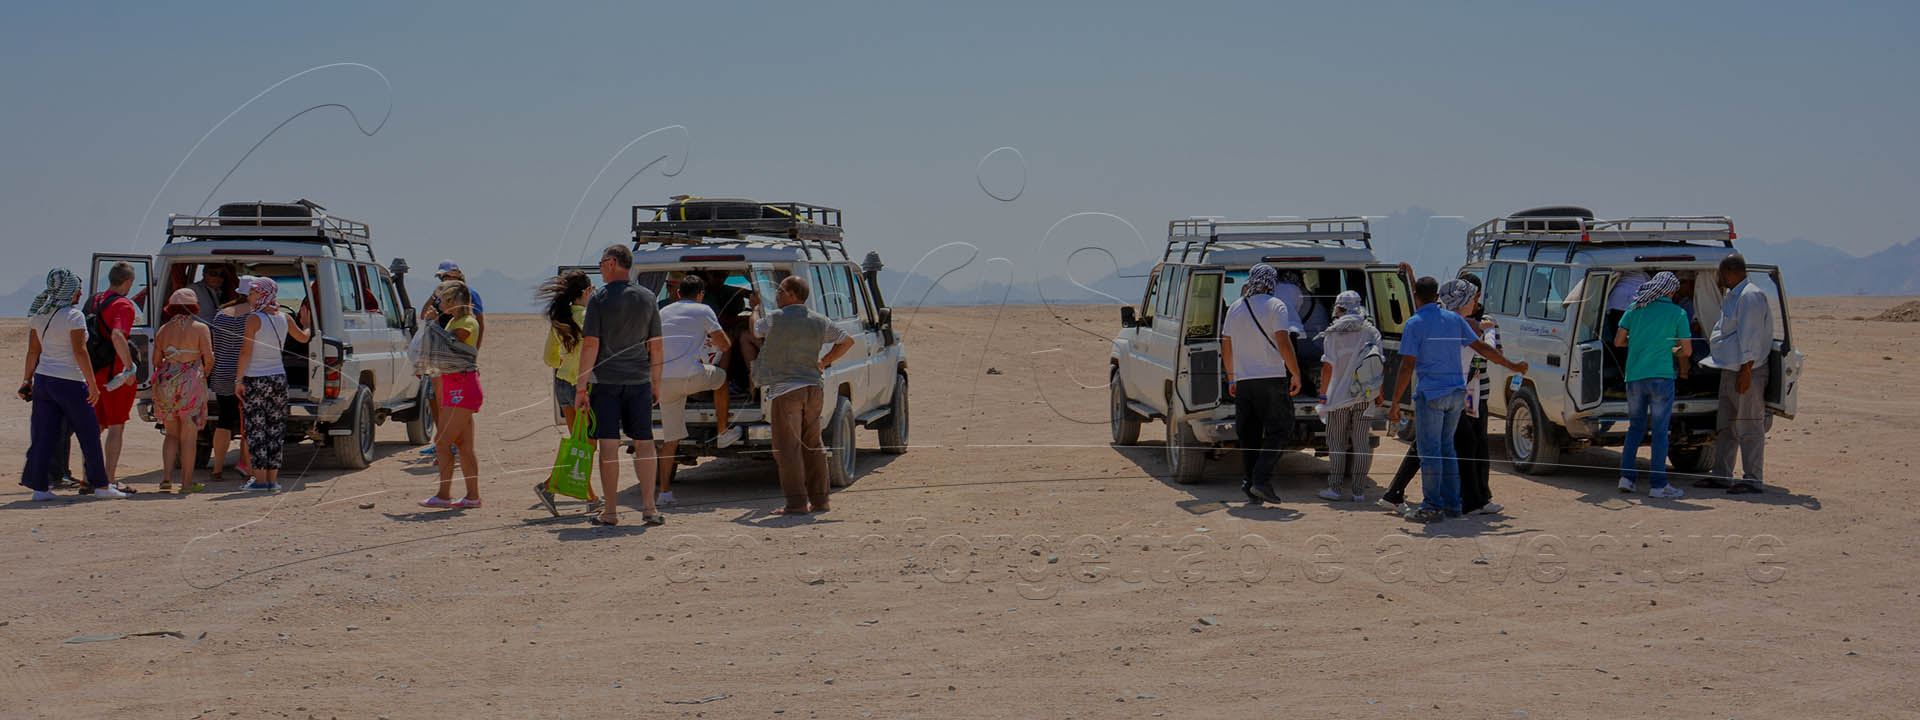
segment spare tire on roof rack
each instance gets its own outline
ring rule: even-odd
[[[1566,205],[1568,206],[1548,206],[1533,208],[1513,213],[1508,217],[1513,218],[1556,218],[1556,220],[1546,220],[1516,223],[1510,220],[1506,223],[1506,230],[1524,232],[1561,232],[1582,230],[1581,223],[1567,218],[1583,218],[1590,221],[1595,217],[1593,211],[1585,207]]]
[[[222,204],[216,211],[221,226],[281,227],[310,225],[316,211],[325,209],[309,201],[302,200],[290,203],[251,202]]]
[[[763,218],[765,211],[760,203],[748,199],[730,198],[708,198],[686,197],[671,202],[665,212],[666,217],[656,217],[656,220],[681,221],[746,220]]]

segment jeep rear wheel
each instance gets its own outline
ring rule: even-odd
[[[1189,484],[1197,482],[1202,478],[1206,452],[1186,422],[1175,419],[1175,399],[1169,396],[1166,426],[1166,457],[1169,475],[1176,483]]]
[[[853,418],[849,401],[844,397],[837,397],[834,411],[824,433],[823,439],[828,455],[828,474],[831,487],[847,487],[855,481],[856,450],[854,439]]]
[[[1131,411],[1117,369],[1110,374],[1110,427],[1112,443],[1118,446],[1129,446],[1137,444],[1142,421]]]
[[[330,444],[334,451],[336,461],[343,467],[350,469],[361,469],[370,465],[373,459],[374,429],[372,406],[372,389],[364,385],[360,385],[347,412],[334,427],[338,428],[343,426],[349,430],[348,435],[331,435]]]
[[[1548,475],[1558,470],[1561,449],[1558,430],[1547,420],[1542,412],[1533,388],[1527,387],[1516,394],[1510,403],[1506,428],[1509,459],[1516,472],[1532,475]]]

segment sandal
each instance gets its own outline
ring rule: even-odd
[[[658,514],[649,516],[643,515],[642,520],[642,524],[648,526],[660,526],[665,524],[666,520],[664,515]]]
[[[163,480],[158,485],[158,491],[163,493],[171,491],[173,486],[172,482],[169,480]]]
[[[618,526],[617,518],[614,520],[606,520],[598,515],[590,515],[587,520],[591,525],[598,526]]]
[[[185,495],[202,491],[206,489],[205,483],[192,483],[190,484],[183,482],[178,490],[178,494]]]
[[[418,501],[418,505],[428,508],[452,508],[456,507],[453,501],[436,496]]]

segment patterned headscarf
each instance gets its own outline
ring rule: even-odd
[[[1445,309],[1455,311],[1462,309],[1475,295],[1477,291],[1475,287],[1467,281],[1455,278],[1441,285],[1438,291],[1438,302]]]
[[[1630,307],[1635,308],[1643,307],[1677,290],[1681,284],[1678,278],[1673,272],[1662,271],[1649,280],[1641,284],[1633,298]]]
[[[49,314],[74,304],[75,297],[82,287],[82,282],[78,276],[71,271],[63,268],[55,268],[46,274],[46,289],[32,300],[28,315],[35,316],[45,313]]]
[[[1246,291],[1247,295],[1271,294],[1278,280],[1278,273],[1276,269],[1269,265],[1262,263],[1254,266],[1249,270],[1248,282]]]
[[[1336,314],[1343,316],[1348,315],[1362,315],[1365,311],[1364,302],[1358,292],[1350,290],[1339,293],[1336,297],[1335,302]]]
[[[252,310],[256,312],[266,312],[267,307],[277,307],[278,284],[273,279],[264,277],[253,277],[248,289]]]

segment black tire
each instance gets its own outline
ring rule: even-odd
[[[1141,419],[1131,411],[1117,369],[1110,372],[1110,427],[1112,443],[1117,446],[1130,446],[1137,445],[1141,427]]]
[[[907,376],[899,373],[896,377],[887,424],[878,431],[882,451],[889,454],[903,454],[908,450],[910,426],[908,391],[909,387]]]
[[[1545,417],[1532,387],[1526,387],[1511,399],[1507,417],[1507,447],[1509,459],[1516,472],[1531,475],[1547,475],[1558,471],[1561,451],[1560,431]]]
[[[857,453],[855,447],[853,417],[849,401],[843,397],[837,397],[835,408],[823,433],[823,440],[828,452],[828,472],[830,485],[837,488],[850,486],[855,480]]]
[[[1690,448],[1672,448],[1668,456],[1670,468],[1675,472],[1699,475],[1704,475],[1712,472],[1714,447],[1711,440],[1702,445]]]
[[[335,459],[340,466],[349,469],[360,469],[368,467],[373,460],[374,436],[374,421],[372,407],[372,389],[360,384],[348,411],[334,427],[345,427],[351,431],[348,435],[334,435],[330,437],[330,445],[334,452]]]
[[[1191,484],[1202,480],[1207,449],[1201,446],[1188,425],[1174,420],[1175,410],[1175,398],[1169,396],[1165,453],[1169,476],[1178,484]]]
[[[434,392],[431,377],[422,377],[417,394],[414,418],[405,423],[409,443],[416,446],[429,444],[433,440],[434,420],[429,400]]]

